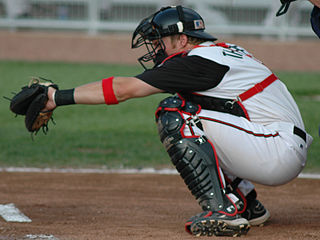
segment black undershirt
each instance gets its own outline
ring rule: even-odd
[[[158,67],[146,71],[136,76],[139,79],[157,88],[173,94],[176,93],[191,93],[197,91],[202,91],[213,88],[219,84],[223,78],[225,74],[229,71],[229,67],[201,57],[199,56],[184,56],[178,55],[168,60]]]

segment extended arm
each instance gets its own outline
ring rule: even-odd
[[[122,102],[128,99],[134,98],[143,97],[157,93],[163,92],[163,91],[148,84],[135,77],[114,77],[112,83],[112,87],[111,91],[113,92],[115,97],[118,102]],[[74,99],[74,103],[79,104],[105,104],[105,97],[101,80],[80,86],[76,87],[73,94]],[[56,93],[56,89],[50,87],[48,93],[49,100],[44,110],[52,110],[56,108],[56,104],[54,100]]]

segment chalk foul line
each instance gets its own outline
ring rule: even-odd
[[[41,239],[56,240],[60,240],[52,235],[48,235],[40,234],[41,235],[27,234],[29,235],[25,235],[24,239],[33,239],[37,240]]]
[[[177,175],[178,173],[176,169],[167,168],[163,169],[146,168],[138,169],[85,169],[81,169],[65,168],[61,169],[57,168],[25,168],[13,167],[9,167],[7,168],[0,168],[0,172],[11,172],[44,173],[89,173],[108,174],[112,173],[129,174],[156,174],[173,175]],[[314,179],[320,179],[320,174],[318,173],[302,173],[297,177],[301,178]]]

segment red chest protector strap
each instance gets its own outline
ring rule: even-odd
[[[238,100],[239,100],[242,102],[255,95],[260,92],[261,92],[272,83],[276,80],[278,79],[276,75],[272,74],[269,76],[261,82],[256,84],[251,88],[244,92],[238,96]]]
[[[276,80],[279,79],[273,74],[272,74],[265,79],[262,82],[258,83],[248,90],[241,94],[237,97],[237,100],[240,100],[240,102],[244,101],[258,93],[261,92],[268,86]],[[216,43],[218,44],[214,44],[207,46],[210,47],[218,46],[220,47],[229,48],[229,44],[228,46],[226,43]],[[198,45],[193,48],[204,47],[208,47],[206,46]]]
[[[230,99],[225,99],[208,96],[205,96],[197,94],[187,94],[189,95],[180,94],[179,96],[187,101],[191,101],[192,102],[200,105],[202,109],[204,109],[222,112],[229,113],[237,116],[244,117],[250,120],[250,118],[247,111],[243,105],[242,102],[248,99],[258,93],[262,92],[265,88],[278,79],[274,74],[272,74],[261,82],[256,84],[251,88],[244,92],[238,96],[234,100]]]
[[[276,75],[272,74],[266,78],[261,82],[256,84],[252,87],[238,96],[237,95],[237,99],[233,102],[239,103],[238,104],[245,113],[246,118],[249,120],[250,120],[249,114],[243,105],[242,102],[261,92],[272,83],[278,79]]]
[[[276,80],[279,78],[273,74],[272,74],[269,76],[261,82],[256,84],[251,88],[238,96],[237,99],[238,101],[242,102],[253,96],[258,93],[261,92],[268,86]],[[198,45],[193,48],[204,47],[212,47],[217,46],[226,48],[230,48],[230,46],[225,43],[216,43],[218,44],[213,44],[208,46]]]

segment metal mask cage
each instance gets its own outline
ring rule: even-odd
[[[133,34],[132,39],[131,47],[133,48],[137,48],[144,44],[144,40],[148,39],[149,40],[156,40],[162,37],[161,36],[160,32],[152,25],[152,20],[154,16],[154,14],[150,16],[146,18],[141,21],[136,29]]]
[[[137,59],[144,69],[148,69],[146,63],[151,61],[152,60],[155,65],[159,64],[159,60],[157,60],[157,56],[159,56],[159,54],[163,55],[165,51],[165,46],[162,40],[161,39],[162,37],[158,29],[157,29],[151,24],[152,18],[153,20],[153,15],[149,17],[142,20],[139,25],[136,29],[133,35],[131,47],[134,48],[138,48],[143,45],[145,45],[147,50],[147,53]],[[155,41],[157,41],[156,43],[155,45]]]
[[[180,5],[175,7],[168,7],[162,8],[157,12],[142,20],[134,32],[132,39],[132,48],[137,48],[145,44],[148,52],[148,53],[139,58],[138,60],[143,67],[146,68],[144,63],[153,60],[156,66],[162,62],[166,56],[165,51],[165,46],[161,39],[167,36],[171,36],[177,34],[185,34],[191,37],[195,37],[200,39],[213,41],[217,39],[204,31],[205,28],[203,20],[200,15],[191,9],[184,8]],[[156,47],[153,41],[157,41]]]
[[[155,40],[153,40],[158,42],[155,44],[151,41],[147,39],[144,39],[143,43],[146,47],[147,51],[148,52],[139,58],[138,59],[139,63],[141,64],[143,68],[147,70],[149,67],[145,64],[152,60],[154,64],[153,68],[155,66],[156,66],[161,63],[163,59],[166,55],[165,54],[165,46],[162,40],[161,39]]]

